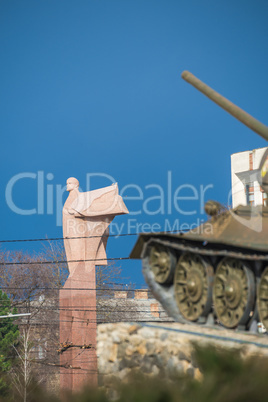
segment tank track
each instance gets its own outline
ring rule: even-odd
[[[161,304],[169,316],[170,316],[177,322],[185,324],[190,324],[202,326],[208,326],[214,328],[236,330],[257,333],[257,326],[259,319],[258,314],[256,293],[260,280],[261,273],[264,265],[268,259],[268,255],[264,253],[248,252],[244,250],[233,247],[226,249],[217,245],[211,246],[211,243],[206,249],[206,243],[173,239],[162,237],[153,237],[148,239],[144,245],[141,253],[143,274],[148,285],[153,295]],[[249,267],[254,283],[255,281],[254,291],[250,297],[253,298],[250,310],[249,318],[232,329],[226,327],[218,318],[213,308],[213,302],[209,307],[209,312],[192,321],[185,318],[180,310],[176,299],[174,279],[175,275],[175,268],[171,274],[171,279],[169,284],[162,284],[157,281],[151,265],[149,251],[152,246],[158,246],[166,248],[176,255],[176,265],[180,258],[184,253],[188,253],[206,258],[213,270],[211,279],[213,283],[216,269],[219,263],[222,259],[227,257],[245,262]]]

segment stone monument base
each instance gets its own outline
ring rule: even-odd
[[[60,385],[62,390],[77,392],[84,386],[97,386],[97,380],[98,376],[97,367],[96,340],[96,331],[97,327],[96,316],[96,297],[95,274],[95,267],[93,263],[89,269],[88,263],[83,262],[79,262],[76,268],[76,274],[75,278],[69,277],[64,286],[60,291],[60,362],[61,366],[60,371]]]

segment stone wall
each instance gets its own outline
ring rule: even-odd
[[[192,377],[199,379],[201,374],[193,359],[192,352],[192,348],[186,336],[180,336],[176,333],[150,327],[141,326],[137,324],[132,324],[120,323],[118,324],[104,324],[98,326],[98,347],[97,351],[98,357],[99,381],[99,386],[112,387],[118,381],[126,382],[131,374],[138,373],[151,376],[156,375],[169,378],[177,374],[186,373]]]
[[[224,329],[220,330],[190,325],[186,325],[175,323],[158,324],[156,323],[148,325],[145,324],[113,323],[98,325],[98,344],[97,348],[99,377],[99,385],[112,390],[116,382],[127,382],[132,373],[141,373],[147,376],[159,375],[163,378],[169,378],[182,373],[186,373],[193,378],[200,380],[202,375],[194,359],[193,353],[192,340],[200,344],[219,345],[228,348],[241,348],[241,352],[244,357],[251,355],[264,355],[268,356],[268,336],[263,337],[230,331]],[[261,347],[256,346],[261,343]]]

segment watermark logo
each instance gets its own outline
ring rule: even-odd
[[[128,232],[132,230],[139,231],[146,231],[146,227],[153,232],[160,230],[157,222],[148,224],[144,223],[140,224],[137,218],[133,224],[133,218],[141,215],[154,216],[170,216],[175,213],[180,216],[188,217],[204,213],[205,198],[207,198],[207,193],[213,188],[213,184],[201,185],[197,187],[191,184],[182,184],[175,186],[173,182],[172,172],[168,170],[165,184],[153,183],[147,184],[143,187],[135,183],[129,183],[121,187],[119,193],[129,209],[129,215],[127,219],[127,225],[124,229]],[[57,227],[62,225],[62,212],[64,201],[66,197],[66,185],[62,185],[54,182],[54,174],[42,171],[38,171],[37,173],[29,172],[20,173],[14,176],[8,181],[5,192],[6,202],[8,206],[14,213],[22,215],[51,215],[55,214]],[[31,184],[33,194],[37,194],[36,200],[36,205],[32,205],[28,208],[22,208],[19,204],[14,201],[14,193],[18,185],[27,182]],[[101,181],[106,183],[106,187],[115,184],[115,178],[108,174],[104,173],[86,173],[86,189],[79,188],[86,196],[94,194],[93,187],[93,182]],[[169,231],[175,226],[173,220],[168,220],[164,225],[166,230]],[[187,230],[190,225],[184,224],[182,230]],[[117,228],[119,233],[123,229]]]

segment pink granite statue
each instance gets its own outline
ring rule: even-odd
[[[127,214],[129,213],[121,197],[118,193],[118,188],[117,183],[107,187],[83,193],[79,192],[79,183],[77,179],[71,177],[67,181],[67,191],[69,191],[69,195],[65,203],[63,210],[63,227],[64,243],[66,255],[68,261],[89,260],[96,260],[94,265],[106,265],[106,246],[109,233],[108,226],[116,215]],[[77,262],[68,262],[70,276],[74,275],[77,266]]]
[[[69,194],[63,208],[63,230],[65,250],[70,274],[64,286],[60,291],[60,343],[62,352],[60,358],[61,365],[60,372],[60,383],[62,391],[68,390],[76,392],[86,385],[97,386],[98,372],[97,368],[96,341],[97,317],[96,310],[96,288],[95,265],[107,265],[106,246],[108,238],[108,227],[115,216],[129,213],[119,193],[117,183],[107,187],[83,193],[79,192],[79,181],[71,177],[67,181],[67,190]]]

